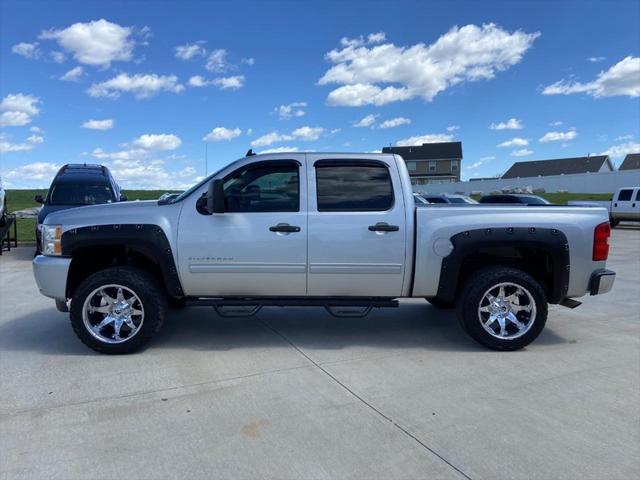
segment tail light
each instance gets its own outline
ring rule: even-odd
[[[608,240],[610,236],[611,230],[610,224],[607,222],[597,225],[594,231],[593,256],[593,261],[603,261],[607,260],[609,251],[609,247]]]

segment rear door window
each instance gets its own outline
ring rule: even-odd
[[[317,206],[319,212],[352,211],[386,211],[392,208],[394,201],[393,190],[390,175],[387,167],[383,164],[372,164],[365,162],[359,164],[345,161],[343,166],[339,162],[330,162],[318,161],[316,165],[317,199]]]

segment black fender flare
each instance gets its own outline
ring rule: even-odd
[[[173,256],[170,244],[162,228],[152,224],[109,224],[107,225],[96,225],[71,229],[63,233],[61,240],[62,256],[73,257],[74,253],[83,248],[114,246],[122,246],[129,250],[140,254],[159,266],[162,276],[162,281],[170,297],[183,297],[184,295]]]
[[[505,228],[490,228],[470,230],[459,233],[451,237],[450,240],[454,248],[452,252],[442,260],[437,297],[445,301],[454,301],[459,278],[464,260],[478,250],[484,248],[506,247],[517,248],[532,248],[545,251],[550,255],[553,267],[553,278],[548,300],[549,303],[559,303],[565,298],[568,291],[570,274],[570,257],[569,246],[566,235],[558,229],[531,227],[509,227]]]

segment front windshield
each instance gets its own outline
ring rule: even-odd
[[[547,205],[551,203],[549,202],[544,199],[540,197],[534,196],[524,196],[520,198],[522,198],[525,204],[526,203],[529,205]]]
[[[49,196],[48,204],[53,205],[92,205],[97,204],[110,203],[115,200],[113,193],[109,185],[102,184],[70,183],[58,183],[53,186]]]

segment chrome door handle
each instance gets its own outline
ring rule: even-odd
[[[397,231],[399,230],[399,226],[395,225],[389,225],[388,223],[384,222],[379,222],[374,225],[370,225],[368,228],[369,231],[380,232],[390,232]]]
[[[269,227],[269,231],[273,232],[277,232],[290,233],[300,232],[301,228],[298,226],[293,226],[285,223],[281,223],[274,226]]]

